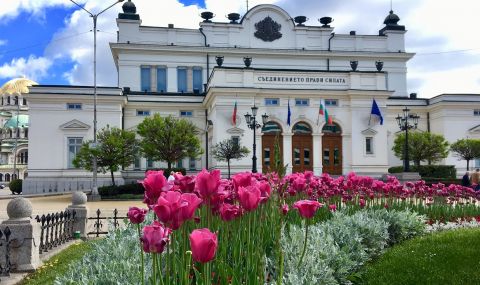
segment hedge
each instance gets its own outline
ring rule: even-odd
[[[14,179],[16,180],[12,180],[9,184],[9,188],[13,195],[14,194],[18,194],[22,193],[22,179]]]
[[[410,169],[413,172],[419,172],[420,177],[437,178],[443,178],[456,179],[456,171],[455,166],[451,165],[421,165],[419,166],[411,166]],[[403,172],[403,166],[396,166],[388,168],[388,173],[399,173]]]
[[[115,196],[121,194],[143,194],[144,192],[144,188],[142,184],[140,183],[134,183],[132,184],[109,186],[99,187],[98,192],[99,190],[99,194],[103,197],[108,197]]]

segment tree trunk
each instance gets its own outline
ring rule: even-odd
[[[113,170],[110,170],[112,182],[112,186],[115,186],[114,178],[114,174]]]
[[[467,159],[466,162],[467,160],[467,171],[469,171],[469,161],[471,160]]]
[[[228,179],[230,179],[230,160],[227,160],[228,174]]]

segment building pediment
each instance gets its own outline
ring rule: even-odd
[[[90,125],[84,123],[78,120],[75,119],[68,122],[61,125],[60,124],[60,129],[65,130],[88,130],[90,127]]]
[[[367,136],[373,136],[377,134],[378,132],[371,128],[368,128],[360,132],[364,135]]]
[[[476,133],[476,134],[480,133],[480,125],[478,125],[468,130],[469,133]]]
[[[234,127],[227,130],[227,132],[228,134],[233,135],[243,135],[244,131],[243,129],[236,127]]]

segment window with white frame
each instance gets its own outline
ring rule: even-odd
[[[157,67],[157,92],[158,92],[162,93],[167,92],[167,68],[165,67]]]
[[[80,150],[81,146],[82,146],[83,138],[81,137],[69,137],[67,138],[68,160],[68,168],[75,168],[74,164],[73,166],[73,161]]]
[[[154,161],[152,159],[148,158],[147,157],[146,165],[147,163],[146,167],[147,165],[147,169],[153,168],[154,164]]]
[[[138,170],[141,169],[141,161],[140,157],[136,156],[134,159],[134,170]]]
[[[279,104],[279,99],[277,98],[265,98],[265,105],[268,106],[278,106]]]
[[[80,103],[67,103],[67,109],[70,110],[81,110],[82,108],[82,104]]]
[[[151,67],[149,66],[145,66],[141,67],[141,85],[140,87],[141,91],[146,92],[152,91],[151,90]]]
[[[300,98],[296,98],[295,101],[295,105],[298,106],[309,106],[309,99]]]
[[[366,137],[365,140],[365,153],[368,154],[372,154],[374,153],[373,146],[373,137]]]
[[[336,99],[325,99],[325,105],[330,107],[334,107],[338,106],[338,100]]]
[[[234,145],[238,145],[240,141],[240,140],[239,136],[232,136],[231,139]]]
[[[187,68],[185,67],[177,67],[177,89],[179,93],[183,93],[187,92]]]
[[[194,157],[190,157],[189,162],[189,170],[196,170],[196,159]]]
[[[192,72],[192,77],[193,83],[192,81],[193,92],[194,94],[198,94],[202,93],[203,87],[203,83],[202,68],[200,67],[193,67]]]
[[[473,113],[475,117],[476,116],[480,116],[480,109],[474,109]]]
[[[181,110],[180,112],[180,116],[183,117],[192,117],[193,115],[193,111],[191,110]]]
[[[150,115],[150,111],[148,110],[137,110],[137,116],[148,116]]]

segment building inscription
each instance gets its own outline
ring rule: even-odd
[[[309,84],[309,85],[313,84],[318,85],[316,84],[325,85],[341,85],[343,86],[347,84],[347,78],[339,76],[316,76],[300,75],[290,76],[280,75],[282,76],[274,75],[256,75],[254,79],[256,83],[273,83],[296,84]]]

